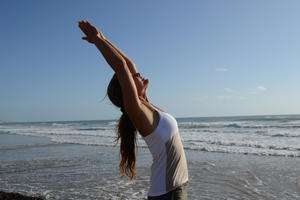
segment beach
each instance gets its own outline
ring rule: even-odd
[[[300,95],[299,90],[300,76],[300,1],[251,0],[211,1],[207,0],[177,1],[41,1],[34,0],[0,1],[1,20],[0,67],[0,200],[148,200],[148,195],[176,196],[182,189],[184,197],[187,185],[188,200],[300,200]],[[120,159],[122,172],[131,175],[138,175],[132,179],[120,174]],[[131,133],[134,126],[143,134],[136,133],[136,139]],[[136,156],[132,152],[133,141],[137,143]],[[120,142],[122,146],[123,161],[120,153]]]
[[[138,176],[133,181],[121,176],[118,170],[119,156],[119,150],[114,142],[115,136],[113,132],[116,121],[82,121],[78,122],[48,122],[0,124],[0,190],[7,192],[17,192],[27,195],[40,195],[48,200],[65,199],[146,199],[149,186],[150,172],[152,157],[140,138],[137,156],[137,164]],[[226,130],[243,132],[247,129],[244,119],[237,124],[237,119],[224,119],[177,119],[180,129],[188,162],[189,172],[189,186],[188,193],[189,199],[216,199],[271,200],[275,199],[282,200],[291,200],[300,199],[300,165],[299,150],[292,145],[299,144],[297,134],[298,118],[281,120],[271,120],[267,117],[263,125],[257,122],[255,126],[260,126],[260,135],[267,128],[275,131],[286,129],[279,133],[265,132],[264,137],[270,136],[269,140],[271,147],[267,149],[262,137],[257,136],[256,140],[260,141],[254,146],[255,141],[250,133],[244,134],[245,138],[231,142],[231,147],[227,141],[231,136],[222,136]],[[252,127],[250,132],[255,133],[256,129]],[[205,138],[209,139],[206,143],[202,142]],[[210,136],[206,135],[210,129]],[[220,141],[216,141],[219,137]]]

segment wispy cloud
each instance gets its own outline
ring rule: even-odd
[[[229,70],[226,68],[216,68],[215,71],[218,72],[225,72]]]
[[[218,98],[216,99],[223,101],[224,100],[228,100],[233,98],[233,96],[229,95],[221,95],[216,97]]]
[[[257,86],[255,89],[259,91],[266,91],[267,89],[265,87],[261,86]]]
[[[217,100],[221,101],[236,100],[243,100],[248,99],[243,95],[247,95],[246,94],[242,95],[241,92],[239,92],[231,88],[227,87],[223,90],[228,94],[220,95],[216,96]],[[253,88],[248,89],[248,94],[255,95],[259,95],[265,93],[267,90],[267,88],[261,85],[260,85]]]
[[[257,86],[257,87],[249,89],[250,94],[260,94],[268,90],[267,89],[267,88],[263,86]]]
[[[245,100],[246,98],[242,96],[238,95],[220,95],[216,97],[218,98],[217,99],[221,101],[230,100]]]
[[[245,100],[246,98],[240,95],[239,92],[231,88],[227,87],[228,88],[224,88],[224,92],[225,91],[229,94],[225,95],[221,95],[217,96],[217,99],[221,101],[230,100]]]
[[[233,89],[229,88],[224,88],[225,91],[229,93],[234,93],[235,91]]]

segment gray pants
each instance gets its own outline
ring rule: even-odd
[[[189,199],[187,197],[188,183],[189,182],[185,183],[179,187],[163,195],[157,196],[148,196],[148,200],[185,200]]]

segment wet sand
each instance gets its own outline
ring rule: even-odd
[[[44,200],[44,199],[40,197],[36,197],[28,196],[17,193],[12,193],[4,192],[0,191],[0,200]]]

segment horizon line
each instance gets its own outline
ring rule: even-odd
[[[55,120],[37,121],[14,121],[4,120],[0,120],[0,124],[9,123],[36,123],[49,122],[47,123],[54,122],[71,122],[88,121],[115,121],[119,119],[85,119],[83,120]],[[249,114],[247,115],[228,115],[210,116],[202,116],[194,117],[196,116],[186,117],[175,117],[176,119],[193,118],[205,118],[222,117],[246,117],[263,116],[281,116],[290,115],[288,116],[295,115],[299,115],[300,117],[300,114]]]

